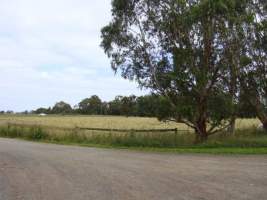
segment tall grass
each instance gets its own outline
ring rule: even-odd
[[[37,126],[28,127],[22,126],[6,125],[8,126],[1,126],[0,129],[0,135],[1,137],[16,138],[22,138],[32,140],[44,140],[49,138],[49,136],[41,127]]]
[[[229,135],[226,133],[221,133],[210,137],[208,141],[202,144],[194,145],[195,136],[191,133],[175,133],[171,132],[163,133],[131,133],[131,132],[120,134],[122,133],[114,133],[110,132],[102,133],[95,131],[88,132],[77,129],[68,129],[63,130],[59,133],[55,133],[59,130],[48,129],[40,126],[6,125],[0,127],[0,137],[16,138],[20,138],[29,140],[42,141],[64,143],[89,144],[96,145],[116,146],[123,147],[155,147],[160,148],[195,147],[199,148],[234,147],[246,148],[247,147],[267,147],[267,134],[254,128],[242,130],[238,130],[235,135]]]
[[[50,115],[43,117],[36,115],[0,115],[0,124],[12,123],[30,125],[34,125],[54,127],[68,128],[81,127],[85,127],[115,129],[171,129],[176,128],[179,130],[192,130],[184,124],[172,122],[166,122],[168,123],[158,121],[156,118],[138,117],[109,116],[78,116],[68,116]],[[257,119],[237,119],[236,124],[236,129],[248,129],[252,127],[257,127],[261,122]]]
[[[83,127],[101,128],[114,129],[171,129],[176,128],[185,130],[190,129],[186,125],[178,123],[170,122],[167,123],[158,121],[156,118],[138,117],[111,116],[91,116],[93,115],[85,116],[87,115],[79,116],[80,115],[74,116],[67,116],[49,115],[44,117],[36,115],[0,115],[0,124],[13,123],[31,125],[36,125],[45,126],[66,128]]]

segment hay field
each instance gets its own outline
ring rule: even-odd
[[[171,122],[160,122],[155,118],[133,117],[111,116],[70,116],[50,115],[46,116],[30,115],[0,115],[0,124],[13,123],[23,124],[30,125],[40,125],[52,127],[72,128],[79,127],[95,128],[131,129],[162,129],[177,128],[180,130],[190,130],[190,128],[185,125]],[[253,127],[257,127],[260,123],[258,119],[238,119],[236,125],[238,129],[244,129]]]
[[[171,122],[164,123],[159,121],[155,118],[132,117],[112,116],[81,116],[83,115],[75,116],[70,116],[50,115],[46,116],[28,115],[19,116],[21,115],[0,115],[0,124],[10,123],[14,123],[32,125],[42,125],[46,126],[67,128],[84,127],[94,128],[121,129],[161,129],[176,128],[188,130],[188,127],[184,125]]]
[[[126,117],[104,116],[67,116],[51,115],[42,117],[35,115],[0,115],[0,137],[17,138],[21,138],[34,141],[42,141],[65,144],[101,145],[113,147],[156,147],[161,148],[190,147],[195,146],[195,135],[192,130],[183,124],[173,123],[166,123],[158,121],[156,118]],[[222,135],[220,134],[211,136],[207,143],[203,147],[251,147],[267,147],[267,139],[266,135],[256,131],[253,127],[258,127],[259,121],[255,119],[239,119],[237,122],[237,130],[235,135]],[[86,128],[117,129],[123,129],[123,131],[112,130],[96,130],[80,129],[75,127]],[[150,129],[172,129],[177,127],[178,131],[170,130],[163,132],[158,130],[154,131]],[[142,131],[134,132],[128,129],[149,129],[149,131]]]

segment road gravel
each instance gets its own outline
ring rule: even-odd
[[[179,200],[267,200],[267,155],[214,155],[192,154],[157,153],[81,147],[37,143],[8,139],[0,139],[0,200],[114,200]]]

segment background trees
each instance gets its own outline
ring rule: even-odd
[[[124,97],[120,96],[116,96],[114,100],[110,101],[108,104],[107,113],[111,115],[121,115],[121,99]]]
[[[136,102],[136,112],[138,116],[147,117],[154,117],[159,116],[158,112],[161,105],[160,106],[159,98],[157,95],[153,94],[149,95],[148,95],[137,97]]]
[[[96,95],[94,95],[89,98],[87,98],[83,100],[78,104],[80,112],[83,114],[96,114],[94,115],[102,114],[102,104],[101,99]]]
[[[112,115],[131,116],[154,117],[160,117],[161,116],[160,112],[164,113],[165,108],[159,108],[163,106],[160,101],[160,96],[153,94],[142,96],[136,97],[135,95],[125,96],[116,96],[115,99],[108,102],[102,101],[98,96],[94,95],[88,98],[83,99],[78,105],[71,108],[70,104],[66,103],[62,101],[55,104],[52,109],[50,108],[40,108],[36,109],[33,113],[38,114],[42,113],[49,114],[72,114],[95,115]]]
[[[136,96],[132,95],[128,97],[126,96],[122,97],[121,102],[121,106],[120,110],[121,115],[128,116],[133,116],[137,115],[136,108]]]
[[[72,113],[72,106],[71,108],[70,104],[63,102],[65,101],[61,101],[57,103],[56,103],[53,108],[52,107],[51,113],[56,114],[67,114]]]
[[[45,113],[43,114],[47,114],[51,113],[51,108],[41,108],[43,107],[39,108],[38,109],[34,111],[34,113],[38,114]]]

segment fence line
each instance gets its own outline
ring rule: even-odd
[[[77,127],[78,129],[85,130],[99,131],[116,132],[173,132],[177,133],[179,131],[186,131],[184,130],[178,130],[177,128],[173,129],[113,129],[97,128],[83,128]]]
[[[172,129],[116,129],[98,128],[80,127],[72,127],[74,128],[68,127],[62,127],[50,126],[38,124],[27,124],[11,123],[7,123],[8,126],[17,126],[36,127],[41,127],[51,129],[70,130],[87,130],[91,131],[116,132],[125,132],[130,133],[155,132],[173,132],[176,134],[179,132],[189,132],[189,130],[181,130],[176,128]]]

